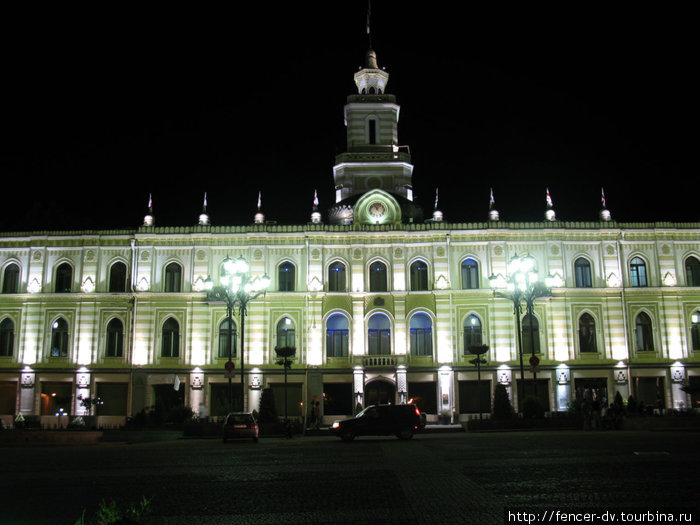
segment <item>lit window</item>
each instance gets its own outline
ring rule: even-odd
[[[125,264],[121,262],[117,262],[110,267],[109,287],[109,292],[114,293],[122,293],[126,292],[127,268]]]
[[[163,357],[179,357],[180,336],[179,327],[179,323],[173,318],[168,318],[163,325],[162,330],[161,355]]]
[[[691,315],[691,332],[692,350],[700,350],[700,309]]]
[[[482,328],[482,324],[480,319],[476,315],[472,314],[465,319],[463,327],[464,355],[470,355],[469,347],[472,345],[483,345]]]
[[[59,318],[52,324],[51,341],[51,357],[68,357],[68,324],[63,318]]]
[[[168,293],[178,293],[181,291],[182,269],[180,265],[174,262],[167,265],[165,269],[164,291]]]
[[[380,261],[376,261],[369,266],[369,284],[370,292],[384,292],[388,291],[387,266]]]
[[[387,355],[391,354],[391,337],[390,320],[386,315],[380,314],[373,314],[368,321],[368,355]]]
[[[287,261],[279,265],[278,270],[278,277],[279,291],[295,291],[295,266],[291,262]]]
[[[72,288],[72,267],[67,263],[63,263],[56,268],[56,272],[55,293],[70,293]]]
[[[108,323],[106,331],[106,357],[123,357],[123,325],[121,321],[115,318]]]
[[[19,280],[20,270],[17,264],[12,263],[8,265],[5,269],[3,277],[2,292],[4,294],[9,294],[18,293],[19,287]]]
[[[580,352],[585,353],[593,353],[597,352],[596,333],[595,322],[592,316],[585,312],[579,319],[579,342]]]
[[[276,347],[288,347],[295,348],[295,326],[293,321],[289,317],[285,317],[279,321],[277,325],[277,338]]]
[[[8,357],[13,355],[15,326],[13,321],[6,317],[0,324],[0,356]]]
[[[652,324],[650,317],[646,313],[642,312],[637,315],[635,323],[635,349],[638,351],[654,351]]]
[[[523,354],[540,354],[539,323],[537,319],[534,315],[528,314],[523,317],[521,326],[522,330],[522,338]]]
[[[330,292],[345,292],[347,288],[346,285],[346,269],[344,264],[340,262],[333,262],[328,269],[328,288]]]
[[[685,262],[686,280],[687,286],[700,287],[700,261],[695,257],[688,257]]]
[[[347,357],[349,344],[349,321],[343,314],[334,314],[329,316],[326,322],[326,351],[327,357]]]
[[[474,259],[468,258],[461,262],[461,279],[462,289],[475,289],[479,288],[479,276],[478,263]]]
[[[221,358],[236,357],[237,353],[237,336],[236,325],[228,319],[224,319],[219,326],[219,340],[218,357]]]
[[[432,337],[432,320],[430,316],[424,313],[417,313],[411,317],[409,326],[410,332],[410,347],[411,355],[418,356],[432,356],[433,352]]]
[[[424,261],[418,260],[411,264],[410,269],[410,282],[412,291],[424,291],[428,290],[428,270],[427,265]]]
[[[576,260],[574,265],[575,275],[575,281],[576,287],[581,288],[585,288],[592,287],[592,275],[590,262],[586,258],[581,257]]]
[[[645,287],[648,285],[647,278],[646,263],[639,257],[634,257],[630,263],[630,281],[632,287]]]

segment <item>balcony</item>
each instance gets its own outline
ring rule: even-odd
[[[361,356],[361,365],[366,368],[389,368],[404,364],[405,360],[405,356],[389,355],[379,355],[375,356]]]

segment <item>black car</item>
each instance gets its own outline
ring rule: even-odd
[[[352,418],[334,422],[331,428],[331,432],[346,441],[353,440],[355,436],[368,435],[395,435],[401,439],[411,439],[413,435],[424,427],[425,420],[422,416],[418,407],[412,404],[398,405],[375,405],[369,406]]]

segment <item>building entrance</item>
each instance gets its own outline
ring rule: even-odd
[[[396,404],[396,389],[393,383],[383,380],[373,380],[366,384],[364,389],[365,397],[365,407],[377,404]]]

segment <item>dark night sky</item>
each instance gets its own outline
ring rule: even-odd
[[[333,202],[333,158],[345,148],[343,106],[347,95],[355,92],[352,75],[362,63],[368,45],[365,29],[367,2],[360,0],[307,4],[287,2],[273,9],[267,4],[226,11],[97,11],[4,13],[0,164],[2,184],[0,230],[139,227],[152,192],[157,225],[190,225],[196,222],[206,190],[213,225],[251,224],[259,189],[267,219],[288,223],[308,223],[314,189],[318,189],[322,213]],[[492,11],[471,9],[457,14],[451,1],[422,4],[384,0],[372,4],[372,40],[380,63],[390,74],[388,89],[400,103],[399,142],[410,146],[414,166],[414,193],[429,216],[437,186],[446,221],[485,221],[490,187],[503,220],[543,220],[546,187],[550,189],[559,220],[597,220],[601,186],[616,221],[699,221],[697,169],[689,162],[695,150],[696,97],[690,95],[697,58],[692,51],[689,12],[611,8],[511,10],[502,5]]]

